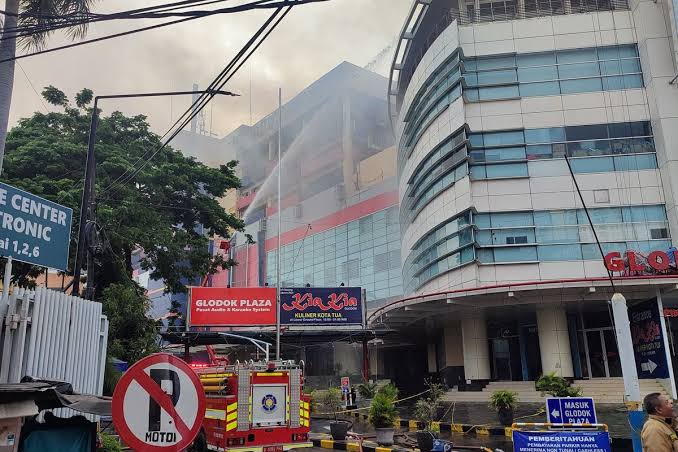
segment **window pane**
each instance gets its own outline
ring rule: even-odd
[[[508,164],[488,165],[486,169],[487,174],[487,178],[515,177],[525,177],[528,175],[527,166],[525,163],[515,163],[513,164]]]
[[[568,141],[576,141],[608,138],[608,130],[607,125],[603,124],[597,125],[573,126],[565,127],[565,133]]]
[[[478,71],[482,70],[493,69],[506,68],[515,66],[515,61],[514,56],[509,56],[498,57],[488,58],[480,58],[476,60],[477,67]]]
[[[516,70],[501,70],[499,71],[494,71],[484,72],[478,73],[478,82],[480,85],[497,84],[509,83],[517,81]]]
[[[602,82],[603,90],[619,90],[624,89],[624,78],[621,76],[614,76],[610,77],[603,77]]]
[[[518,67],[537,66],[541,66],[554,65],[556,62],[556,56],[554,52],[547,53],[521,54],[517,55],[517,63]]]
[[[486,172],[486,168],[483,164],[478,166],[471,166],[470,169],[470,177],[477,180],[481,179],[485,179],[487,177]]]
[[[549,158],[549,159],[553,157],[552,146],[550,145],[534,145],[526,147],[526,154],[528,159],[544,159]]]
[[[611,61],[604,61],[600,63],[600,70],[602,75],[622,75],[622,66],[620,60],[613,60]]]
[[[598,60],[595,48],[586,49],[566,50],[557,52],[557,59],[558,63],[564,63],[583,62],[594,61]]]
[[[565,160],[545,160],[541,161],[533,161],[529,162],[529,173],[532,177],[545,176],[559,176],[568,175],[569,171]]]
[[[493,228],[505,227],[528,226],[533,225],[533,216],[532,212],[513,212],[509,213],[491,213],[491,223]]]
[[[546,67],[524,68],[518,68],[518,80],[522,83],[526,82],[545,81],[558,80],[558,74],[557,70],[555,66],[544,66]]]
[[[607,172],[614,171],[614,165],[612,157],[600,157],[598,158],[579,158],[571,159],[571,164],[573,172],[578,173],[586,173]]]
[[[589,213],[591,217],[591,221],[595,224],[616,223],[622,223],[622,214],[620,208],[603,208],[601,209],[590,209]],[[578,210],[577,213],[579,224],[588,225],[588,220],[584,210]]]
[[[594,78],[590,79],[566,80],[560,82],[561,91],[563,94],[574,93],[588,92],[593,91],[598,91],[602,90],[602,84],[600,78]]]
[[[602,259],[600,251],[597,244],[581,244],[582,251],[582,255],[583,259],[588,260],[600,260]],[[621,251],[626,249],[626,243],[621,242],[613,243],[602,243],[603,253],[606,254],[613,251]]]
[[[599,65],[596,61],[595,63],[586,63],[576,64],[560,65],[558,68],[559,77],[562,79],[571,78],[578,78],[583,77],[596,76],[600,75]]]
[[[577,210],[561,210],[559,211],[542,211],[534,212],[534,217],[535,225],[540,226],[578,225],[577,216]]]
[[[522,82],[520,85],[520,95],[524,97],[536,96],[540,96],[560,94],[560,90],[559,83],[556,81],[552,82],[534,83],[523,84]]]
[[[579,226],[566,226],[564,227],[549,227],[537,228],[536,235],[537,242],[541,244],[544,243],[558,243],[579,242]],[[535,222],[537,222],[536,213],[535,214]]]
[[[624,85],[625,89],[628,89],[639,88],[643,86],[643,82],[642,75],[626,75],[628,76],[624,76]]]
[[[565,141],[565,129],[560,127],[556,128],[552,128],[530,129],[524,131],[525,141],[527,143],[550,143],[554,142]]]
[[[504,148],[488,149],[484,151],[484,160],[489,162],[494,161],[526,159],[525,148],[519,147],[511,147],[509,148]]]
[[[494,258],[495,262],[514,262],[537,261],[537,254],[536,247],[512,247],[494,248]]]
[[[479,96],[480,100],[501,99],[519,97],[519,92],[518,87],[516,84],[515,86],[495,87],[488,87],[479,89]]]
[[[484,133],[484,143],[487,147],[491,146],[495,146],[515,144],[522,144],[524,141],[523,131],[513,131],[511,132],[489,133]]]
[[[561,245],[539,246],[538,251],[539,261],[554,261],[577,260],[581,260],[582,258],[581,246],[577,243],[572,245]]]

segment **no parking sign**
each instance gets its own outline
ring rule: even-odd
[[[199,433],[205,413],[205,396],[200,380],[193,370],[182,360],[170,354],[159,353],[152,355],[137,362],[124,374],[116,386],[112,403],[113,421],[122,440],[134,450],[154,452],[167,451],[180,451],[188,447]]]

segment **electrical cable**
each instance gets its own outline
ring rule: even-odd
[[[266,39],[279,24],[289,12],[293,6],[302,2],[310,1],[308,0],[296,0],[292,5],[291,3],[278,19],[275,18],[281,12],[283,8],[278,8],[257,31],[248,42],[238,53],[210,85],[206,91],[186,110],[170,129],[161,138],[166,137],[174,127],[181,123],[171,135],[150,157],[142,156],[137,162],[142,161],[141,165],[128,176],[120,182],[120,178],[126,174],[124,173],[110,185],[104,189],[102,193],[105,193],[115,188],[116,183],[123,184],[130,180],[144,168],[148,162],[171,142],[172,139],[176,137],[205,106],[215,95],[215,90],[220,90],[237,72]],[[275,19],[276,21],[250,52],[250,47],[261,35],[264,31]],[[228,71],[236,65],[239,65],[229,76]],[[238,60],[249,51],[248,55],[244,57],[243,61],[238,64]],[[325,1],[327,0],[309,0],[311,1]],[[185,118],[182,123],[182,118]]]
[[[197,19],[219,14],[242,12],[257,9],[265,9],[289,7],[300,4],[323,2],[330,0],[282,0],[272,3],[261,3],[268,0],[257,0],[259,1],[236,7],[227,8],[211,11],[207,11],[188,17],[184,17],[180,19],[135,29],[69,44],[53,48],[40,50],[32,53],[24,54],[1,60],[0,63],[7,62],[68,49],[111,39],[130,35],[181,23]],[[11,36],[6,39],[15,39],[16,37]]]

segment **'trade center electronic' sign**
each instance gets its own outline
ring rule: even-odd
[[[361,287],[337,287],[335,288],[280,288],[280,295],[281,304],[280,315],[281,325],[290,326],[364,326],[364,308]]]
[[[69,251],[72,214],[72,209],[60,205],[6,184],[0,182],[0,256],[11,257],[16,260],[36,265],[67,271]]]
[[[189,320],[191,326],[268,326],[276,324],[276,289],[267,287],[243,288],[201,287],[190,287],[190,295]]]

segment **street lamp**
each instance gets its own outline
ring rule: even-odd
[[[184,91],[141,93],[95,96],[92,110],[86,164],[86,171],[83,192],[81,202],[80,219],[78,237],[78,245],[74,269],[72,295],[79,295],[80,279],[85,252],[87,249],[87,262],[88,274],[85,298],[92,299],[93,295],[93,252],[91,248],[95,231],[95,190],[96,166],[94,148],[99,117],[98,110],[98,100],[103,99],[114,99],[169,96],[203,94],[217,94],[231,96],[239,96],[228,91],[212,90],[199,90],[197,91]]]

